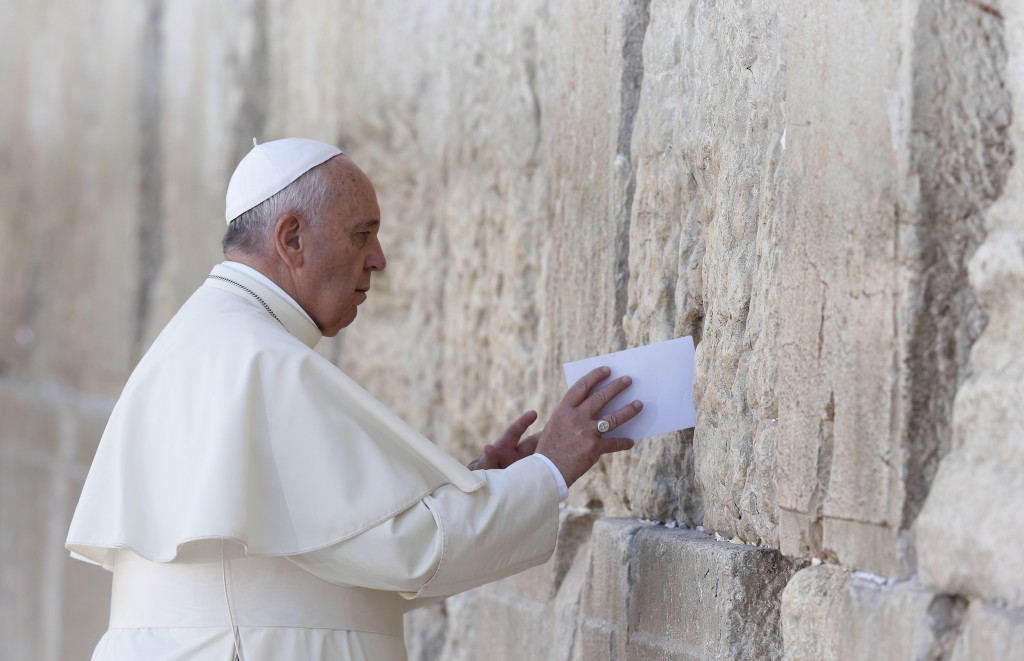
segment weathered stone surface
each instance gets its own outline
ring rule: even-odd
[[[1020,542],[1020,531],[1024,529],[1024,509],[1015,505],[1024,501],[1024,408],[1021,404],[1024,387],[1024,344],[1020,330],[1024,315],[1024,169],[1018,161],[1012,169],[1003,197],[985,214],[988,237],[970,261],[970,281],[988,319],[984,332],[971,349],[972,376],[957,392],[954,415],[954,449],[943,460],[917,525],[918,553],[922,580],[942,590],[1003,600],[1019,608],[1024,607],[1024,551]],[[1019,106],[1024,94],[1024,11],[1013,2],[1004,7],[1009,60],[1006,78]],[[1024,124],[1017,112],[1011,130],[1016,145],[1024,144]]]
[[[859,577],[842,568],[822,565],[803,569],[786,587],[782,596],[782,624],[786,658],[790,661],[828,661],[842,659],[894,659],[919,660],[949,658],[967,605],[966,600],[945,595],[907,583],[891,584],[874,576]]]
[[[100,432],[113,403],[108,398],[89,396],[54,387],[44,388],[6,378],[0,380],[0,505],[0,588],[0,637],[4,642],[4,655],[12,659],[38,659],[48,661],[81,657],[99,638],[106,626],[110,579],[107,573],[71,559],[62,546]]]
[[[781,212],[780,141],[784,127],[781,4],[774,2],[652,2],[643,53],[643,83],[632,144],[637,183],[630,230],[629,306],[623,323],[630,346],[690,334],[700,337],[694,393],[699,419],[693,437],[695,474],[703,501],[704,524],[731,538],[738,534],[746,540],[775,543],[776,500],[774,478],[777,410],[775,388],[777,309],[770,301],[777,279],[777,226]],[[629,474],[632,485],[652,484],[675,497],[668,504],[635,502],[637,515],[700,522],[698,508],[686,506],[688,485],[672,481],[681,474],[665,456],[660,439],[642,444],[634,459],[644,470]]]
[[[559,565],[557,557],[546,566],[449,600],[456,607],[442,658],[453,660],[486,658],[493,659],[700,659],[710,658],[755,659],[782,658],[779,606],[780,593],[798,565],[771,549],[721,542],[696,531],[670,530],[629,520],[605,518],[597,521],[581,547],[560,538],[559,546],[574,550],[575,559],[568,573],[557,580],[554,594],[545,594],[535,586],[551,584],[550,573]],[[467,630],[465,617],[454,616],[456,611],[471,609],[476,626]]]
[[[146,229],[143,247],[159,262],[148,278],[144,346],[148,345],[221,257],[220,238],[226,229],[223,218],[225,185],[236,163],[250,149],[254,135],[262,141],[263,81],[253,70],[265,68],[265,15],[261,13],[264,2],[219,0],[207,3],[154,1],[150,9],[157,24],[149,29],[159,42],[152,56],[151,75],[142,82],[144,93],[154,96],[149,141],[156,154],[145,159],[156,168],[147,201],[149,216],[141,221]]]
[[[1013,611],[980,601],[975,601],[968,608],[954,652],[950,659],[954,661],[978,661],[1019,658],[1024,646],[1024,614],[1020,611]]]
[[[785,553],[816,555],[892,576],[912,575],[913,545],[909,530],[930,488],[938,458],[949,449],[951,397],[966,368],[966,351],[981,326],[981,316],[966,283],[966,260],[983,235],[979,215],[1001,192],[1011,150],[1005,130],[1011,107],[1002,82],[1002,28],[995,17],[963,2],[919,3],[901,12],[898,3],[844,6],[823,14],[812,2],[789,4],[788,40],[791,56],[787,62],[787,191],[779,305],[790,311],[780,329],[780,425],[779,464],[780,546]]]
[[[631,588],[628,593],[629,626],[625,638],[632,659],[668,659],[683,658],[782,659],[781,631],[779,624],[781,590],[800,565],[771,549],[714,540],[703,533],[648,527],[637,531],[629,567]]]
[[[132,364],[139,265],[134,240],[138,208],[139,104],[133,82],[141,75],[134,55],[140,48],[141,7],[132,1],[110,1],[94,8],[85,3],[8,3],[3,9],[4,50],[0,76],[7,91],[0,115],[4,127],[0,136],[0,251],[0,276],[5,285],[0,296],[0,371],[107,394],[118,392]]]

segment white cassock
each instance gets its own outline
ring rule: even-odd
[[[229,661],[239,650],[242,661],[349,659],[406,659],[401,615],[421,599],[453,594],[546,562],[556,542],[558,490],[548,462],[539,456],[526,458],[504,470],[470,471],[415,431],[313,349],[321,336],[315,325],[283,292],[243,269],[220,264],[162,332],[129,379],[106,427],[70,528],[67,544],[73,555],[102,565],[113,573],[110,627],[94,650],[93,661],[150,660]]]

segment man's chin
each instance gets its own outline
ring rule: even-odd
[[[350,314],[346,318],[342,320],[339,326],[330,333],[324,332],[323,335],[328,338],[335,337],[342,330],[350,325],[355,321],[357,314],[357,309],[353,308]]]

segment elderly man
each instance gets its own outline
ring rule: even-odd
[[[370,288],[372,275],[387,265],[378,238],[380,214],[374,188],[363,172],[335,147],[310,140],[286,139],[255,146],[238,166],[228,187],[225,258],[168,324],[132,374],[112,414],[87,479],[66,543],[73,554],[113,571],[110,627],[97,646],[93,660],[186,659],[197,661],[308,659],[405,659],[401,614],[422,599],[449,595],[545,562],[552,552],[557,532],[557,504],[569,487],[605,453],[629,449],[629,439],[602,439],[600,434],[638,414],[639,401],[598,419],[602,407],[630,384],[626,377],[598,387],[609,372],[595,369],[567,392],[541,433],[522,439],[537,414],[526,412],[467,469],[416,432],[313,349],[322,336],[333,336],[353,321]]]

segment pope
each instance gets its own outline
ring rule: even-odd
[[[425,438],[313,349],[323,336],[331,337],[353,322],[386,260],[378,236],[382,220],[374,187],[364,173],[339,149],[317,141],[292,138],[255,145],[236,168],[227,189],[224,257],[166,326],[131,375],[116,404],[99,445],[69,531],[67,547],[73,555],[113,572],[110,623],[91,657],[97,661],[190,659],[196,661],[307,659],[406,659],[402,613],[416,606],[544,563],[553,551],[558,527],[558,504],[572,484],[607,453],[630,449],[632,440],[600,436],[640,413],[639,400],[602,417],[602,408],[631,384],[627,376],[607,382],[608,369],[593,370],[567,391],[540,433],[523,437],[538,415],[530,410],[466,468]]]

